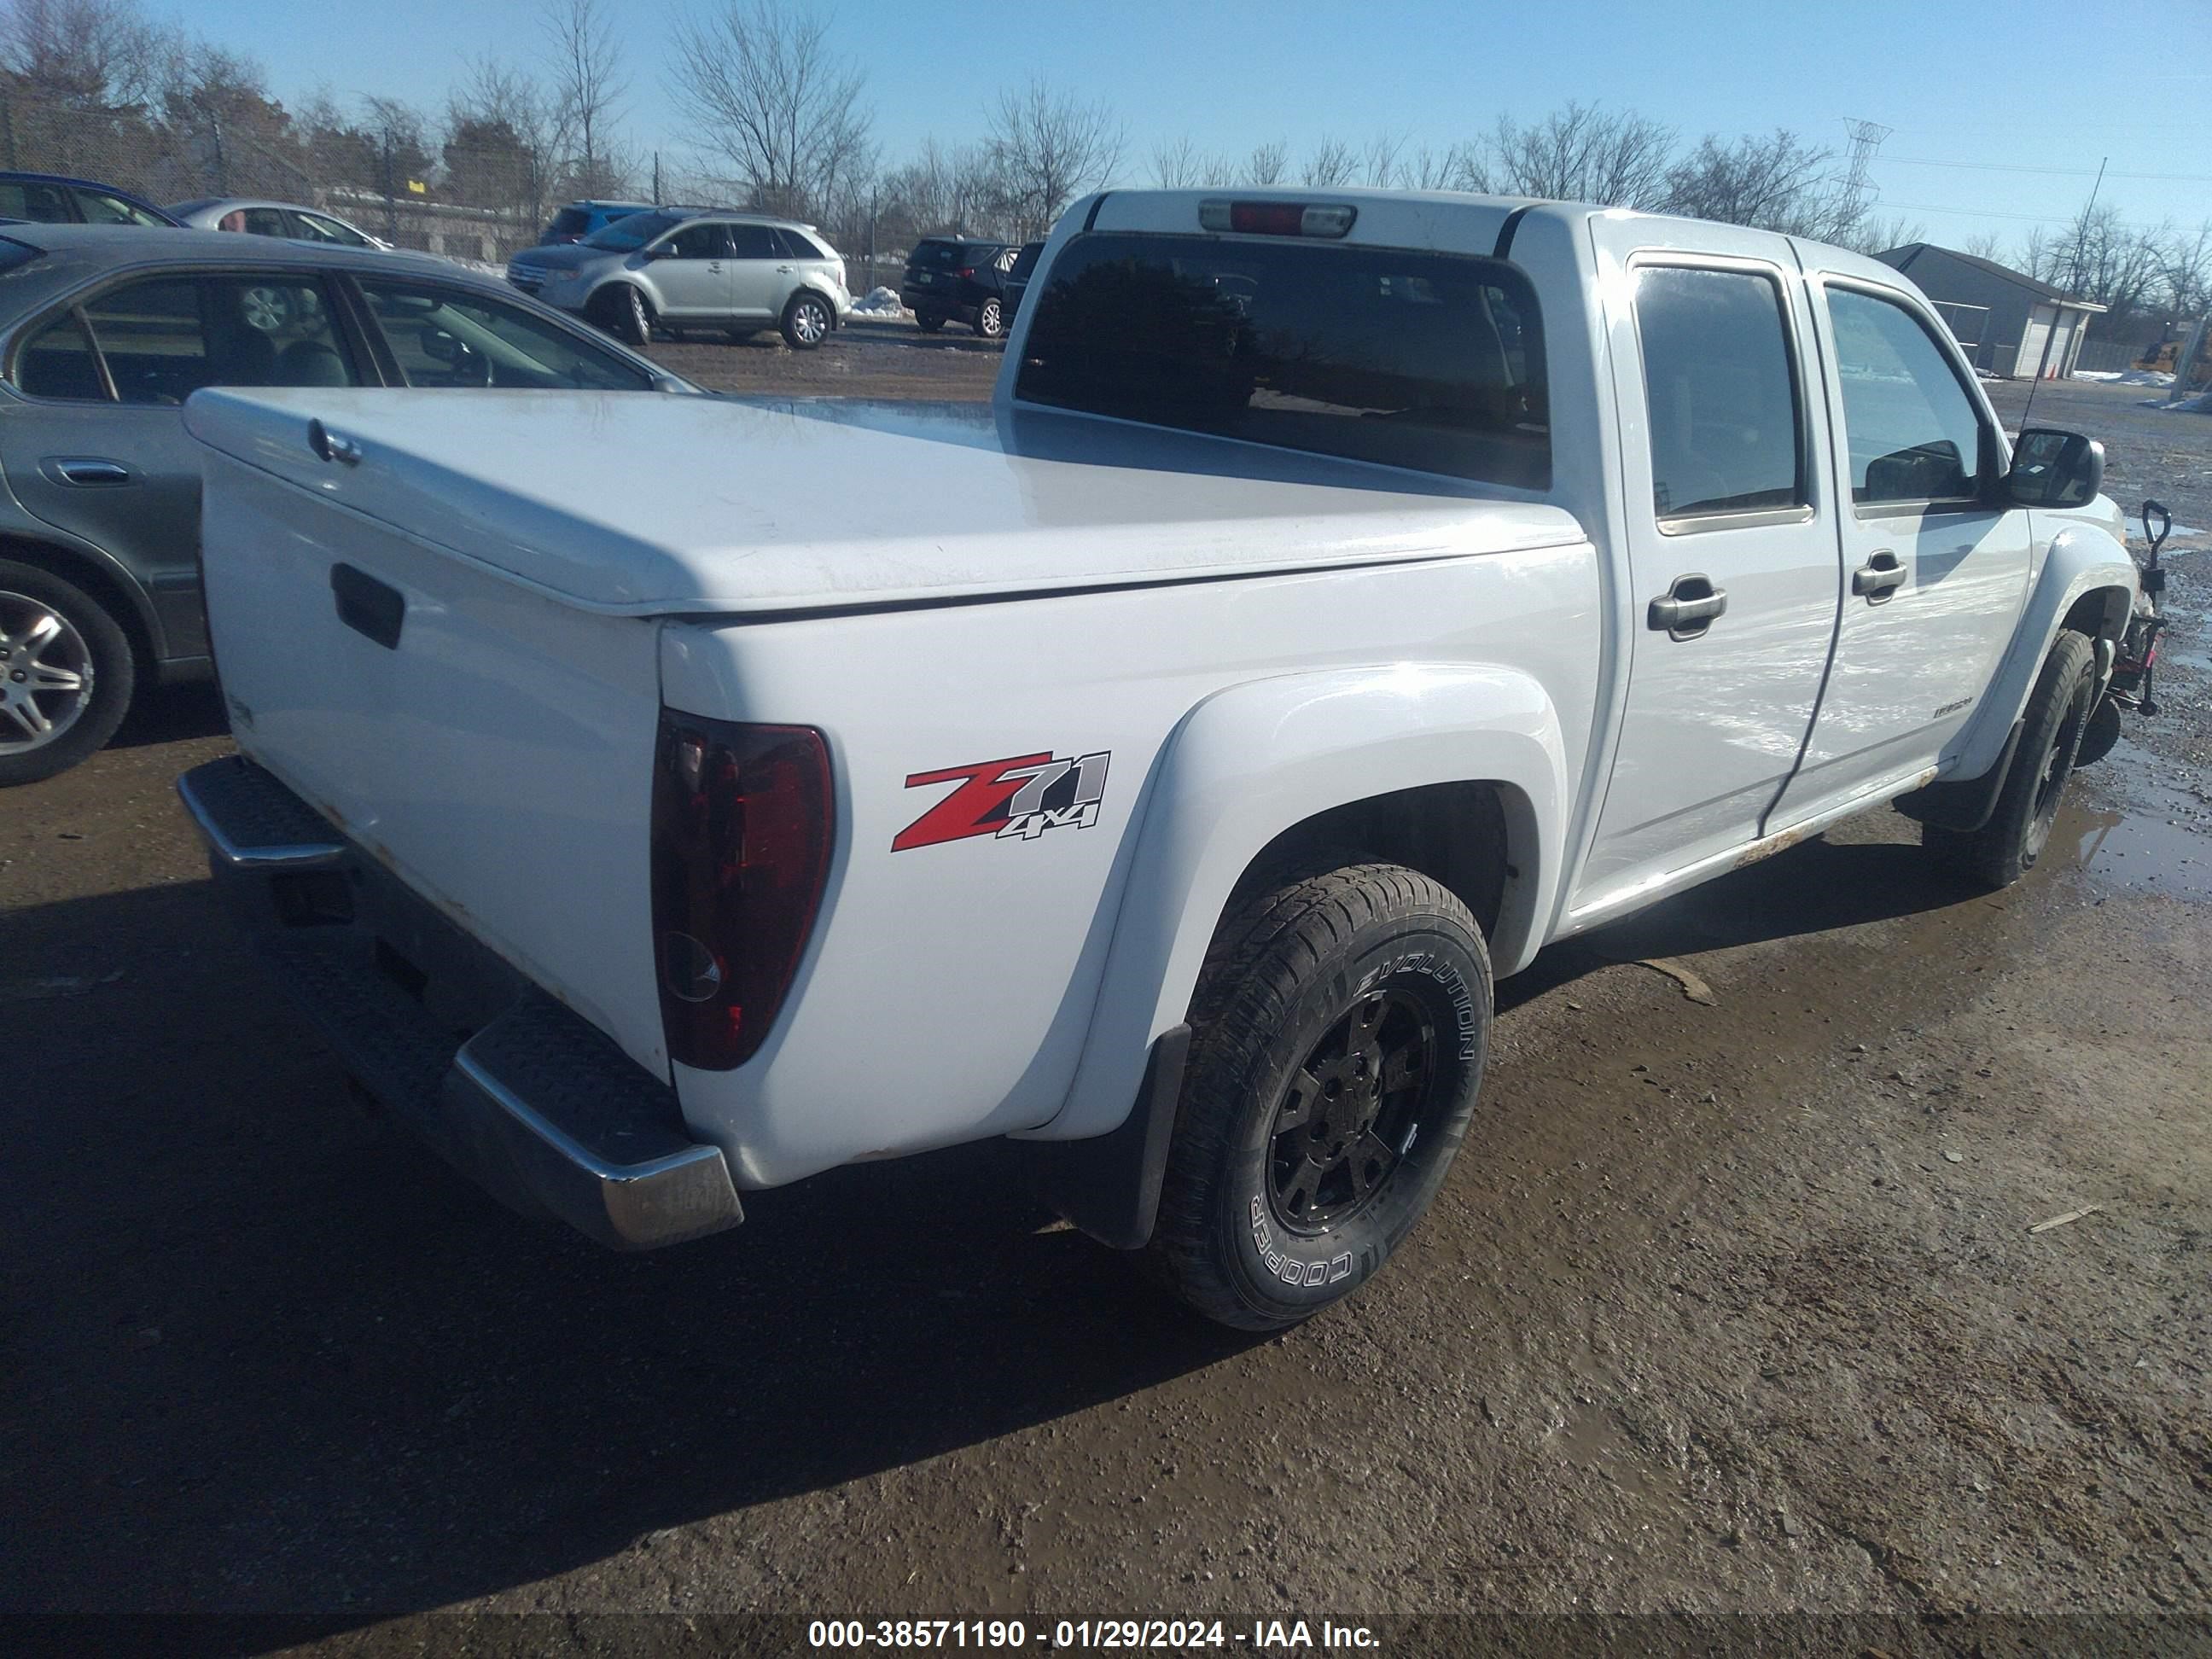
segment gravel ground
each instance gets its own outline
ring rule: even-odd
[[[2002,896],[1965,893],[1929,872],[1905,822],[1881,811],[1564,948],[1505,986],[1484,1111],[1434,1211],[1389,1272],[1351,1305],[1267,1341],[1219,1332],[1158,1301],[1127,1267],[1027,1203],[993,1146],[844,1170],[754,1200],[744,1229],[667,1255],[621,1259],[500,1210],[353,1106],[331,1060],[283,1009],[217,912],[170,780],[227,746],[211,696],[167,698],[76,773],[0,797],[0,1027],[14,1035],[0,1382],[0,1608],[311,1613],[332,1649],[453,1640],[404,1616],[441,1608],[550,1611],[532,1644],[594,1650],[590,1616],[617,1612],[1255,1616],[1579,1612],[1885,1614],[1903,1634],[1857,1647],[1978,1651],[1976,1613],[2148,1617],[2116,1650],[2179,1650],[2212,1613],[2212,1173],[2207,607],[2212,556],[2175,556],[2167,713],[2081,781],[2042,869]],[[856,328],[811,357],[770,348],[671,347],[670,364],[714,384],[976,396],[997,349]],[[2185,522],[2212,526],[2212,419],[2138,411],[2110,387],[2041,392],[2035,417],[2109,434],[2115,494],[2157,486]],[[2083,1626],[2040,1625],[2010,1651],[2088,1644]],[[1716,999],[1692,1004],[1650,957],[1689,965]]]

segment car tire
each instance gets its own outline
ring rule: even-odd
[[[1429,1206],[1471,1121],[1481,1078],[1493,1000],[1486,945],[1464,904],[1432,879],[1395,865],[1361,862],[1276,886],[1234,908],[1215,934],[1192,1003],[1193,1038],[1146,1267],[1174,1295],[1217,1322],[1247,1330],[1276,1330],[1300,1322],[1350,1294],[1381,1268]]]
[[[2094,647],[2088,637],[2070,630],[2061,633],[2040,672],[2024,712],[2021,739],[1989,821],[1978,830],[1966,831],[1923,825],[1923,847],[1947,867],[1993,890],[2008,885],[2033,867],[2045,844],[2091,717],[2097,692]]]
[[[0,559],[0,787],[48,778],[78,764],[106,744],[129,709],[136,684],[136,665],[129,638],[106,607],[76,586],[37,567]],[[65,674],[80,683],[76,691],[56,685],[37,690],[43,674],[47,681]],[[33,729],[39,723],[49,729],[42,735]]]
[[[915,319],[916,326],[922,333],[932,334],[939,332],[944,327],[946,319],[943,314],[916,312]]]
[[[817,294],[803,289],[790,299],[781,316],[781,329],[785,342],[793,350],[811,351],[819,347],[830,336],[835,326],[835,314],[828,302]]]
[[[996,297],[986,300],[978,310],[974,327],[975,333],[982,337],[996,340],[1003,337],[1006,331],[1001,303]]]
[[[591,302],[591,319],[605,332],[634,349],[643,349],[650,343],[653,322],[653,312],[641,289],[626,283],[601,291]]]

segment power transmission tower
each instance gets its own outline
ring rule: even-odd
[[[1869,176],[1875,154],[1893,129],[1870,120],[1847,118],[1844,122],[1850,141],[1845,176],[1841,186],[1838,220],[1844,229],[1855,228],[1863,220],[1877,192]]]

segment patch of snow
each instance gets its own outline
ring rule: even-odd
[[[866,316],[893,318],[904,315],[905,312],[896,292],[886,287],[879,286],[854,303],[852,309],[854,314]]]
[[[2151,399],[2142,400],[2142,405],[2169,412],[2187,412],[2212,414],[2212,389],[2203,392],[2172,400]]]
[[[2148,536],[2140,514],[2130,514],[2126,520],[2128,534],[2132,538],[2147,542]],[[2207,533],[2203,530],[2177,522],[2172,526],[2171,535],[2175,539],[2197,538]]]
[[[2174,374],[2166,372],[2130,369],[2126,371],[2074,371],[2069,378],[2077,380],[2159,387],[2170,386],[2174,383]]]

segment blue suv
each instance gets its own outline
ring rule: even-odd
[[[634,214],[652,210],[652,204],[631,202],[584,200],[568,204],[556,213],[539,239],[538,246],[576,243],[586,239],[613,222]]]

